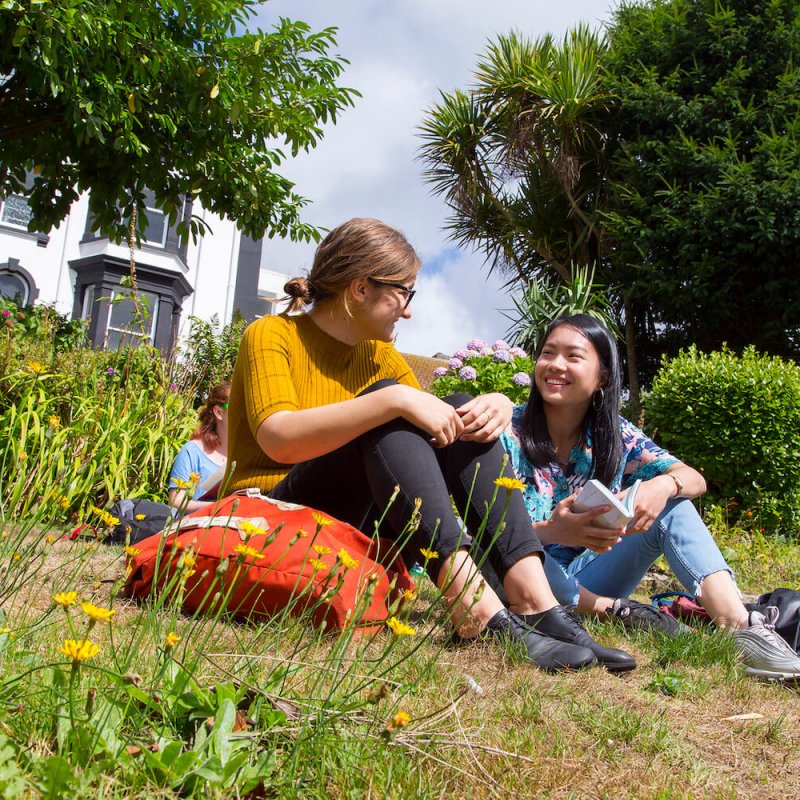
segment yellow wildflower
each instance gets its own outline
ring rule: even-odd
[[[410,715],[404,711],[398,711],[390,720],[389,727],[393,729],[400,729],[406,726],[410,723],[411,719]]]
[[[405,602],[414,602],[417,598],[417,591],[414,589],[406,589],[403,593],[403,598]]]
[[[420,552],[425,559],[428,560],[438,559],[439,557],[438,552],[425,548],[420,548]]]
[[[49,544],[53,544],[55,541],[55,536],[52,534],[48,534],[45,538],[46,543]]]
[[[298,530],[295,535],[296,538],[308,538],[309,535],[308,532],[303,529],[298,529]]]
[[[4,529],[0,534],[0,536],[2,539],[6,539],[8,536],[8,531]]]
[[[98,516],[103,524],[107,527],[113,527],[119,524],[120,520],[116,517],[108,512],[94,505],[90,506],[92,512]]]
[[[514,490],[518,490],[523,491],[525,488],[525,484],[521,481],[517,479],[504,476],[495,479],[494,484],[501,488],[505,488],[509,493]]]
[[[252,547],[240,543],[235,547],[233,552],[244,556],[245,558],[250,557],[254,559],[259,560],[264,558],[264,554]]]
[[[247,520],[242,520],[238,525],[239,528],[244,535],[248,539],[256,535],[266,535],[267,531]]]
[[[387,620],[386,624],[397,636],[408,635],[412,636],[416,635],[415,629],[397,619],[394,616]]]
[[[110,622],[112,617],[116,612],[113,610],[96,606],[90,602],[82,602],[81,607],[82,611],[94,621],[99,621]]]
[[[177,633],[173,631],[167,634],[164,639],[163,644],[166,649],[172,649],[177,645],[181,638]]]
[[[131,557],[134,557],[142,552],[141,549],[128,545],[126,545],[124,549],[127,555]]]
[[[77,591],[68,591],[70,592],[58,593],[53,596],[53,599],[55,603],[65,608],[76,604],[77,600]]]
[[[0,627],[0,635],[12,634],[11,633],[11,629],[7,627]]]
[[[183,558],[183,564],[184,568],[188,570],[193,569],[196,565],[196,557],[191,551],[187,551]]]
[[[87,639],[83,640],[66,639],[62,646],[58,648],[59,652],[70,658],[75,662],[82,662],[91,658],[98,654],[101,648]]]
[[[41,374],[46,372],[46,367],[39,362],[35,361],[29,361],[27,366],[30,371],[35,374]]]
[[[195,485],[199,483],[201,477],[200,473],[196,472],[190,472],[189,479],[191,483]]]
[[[15,551],[12,555],[12,560],[17,561],[21,559],[21,555],[20,553]]]
[[[309,563],[310,563],[315,572],[318,571],[329,568],[331,566],[323,561],[319,559],[309,559]]]
[[[319,527],[323,527],[328,526],[334,524],[332,520],[326,517],[320,513],[316,511],[312,511],[312,516],[315,521]]]
[[[146,515],[141,513],[135,515],[135,519],[138,521],[141,521],[145,519],[146,517]]]
[[[312,547],[318,555],[322,556],[331,552],[331,548],[327,546],[317,544],[313,544]]]
[[[176,489],[182,490],[186,490],[191,489],[196,487],[196,485],[190,481],[185,480],[178,478],[174,478],[173,481]]]
[[[53,429],[57,429],[61,427],[61,421],[59,417],[55,415],[50,415],[48,421],[49,427]]]
[[[337,557],[338,559],[346,569],[353,569],[359,566],[359,562],[351,557],[347,551],[343,548],[339,550]]]

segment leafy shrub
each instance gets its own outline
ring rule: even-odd
[[[171,365],[163,360],[156,349],[146,346],[103,352],[83,347],[55,352],[50,359],[38,362],[39,348],[18,342],[0,342],[0,417],[4,438],[0,448],[0,517],[23,516],[42,503],[46,508],[45,519],[68,518],[93,504],[101,507],[118,498],[130,495],[162,500],[173,458],[197,421],[191,405],[192,389],[181,391]]]
[[[198,406],[203,401],[212,387],[222,382],[230,380],[243,333],[248,323],[238,310],[229,325],[220,326],[219,319],[215,314],[209,322],[195,317],[190,317],[190,331],[181,344],[182,360],[186,373],[186,382],[194,385],[196,394],[195,402]]]
[[[713,496],[733,499],[730,508],[748,509],[764,529],[797,537],[800,531],[800,365],[748,349],[740,356],[726,349],[708,354],[701,353],[693,346],[673,359],[664,361],[644,402],[647,428],[659,442],[705,474]]]
[[[458,392],[465,392],[475,396],[492,392],[503,393],[516,403],[524,402],[528,394],[531,381],[530,376],[533,370],[533,362],[521,348],[512,348],[506,342],[499,340],[489,347],[483,340],[475,339],[467,343],[466,348],[455,352],[449,363],[448,368],[441,367],[434,371],[435,379],[432,385],[432,391],[436,396],[441,397]]]

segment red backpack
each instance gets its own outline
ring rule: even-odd
[[[277,501],[250,490],[224,498],[214,505],[183,517],[175,526],[139,542],[129,564],[129,572],[124,591],[129,597],[144,598],[154,592],[183,593],[182,608],[187,612],[214,613],[222,607],[238,618],[269,617],[287,610],[295,616],[308,612],[314,624],[339,629],[351,624],[357,631],[378,627],[415,588],[394,544],[377,536],[372,539],[350,525],[308,507]]]

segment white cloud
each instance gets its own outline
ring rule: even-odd
[[[328,229],[353,216],[375,216],[402,230],[421,254],[424,264],[414,302],[414,318],[399,327],[399,348],[424,354],[457,349],[473,336],[489,339],[499,338],[510,324],[497,310],[511,307],[497,276],[489,276],[480,256],[464,250],[453,254],[444,226],[448,211],[440,199],[431,196],[414,156],[420,144],[415,132],[427,109],[436,104],[440,92],[469,86],[477,56],[496,34],[515,28],[535,38],[550,31],[558,36],[582,20],[596,27],[614,5],[608,0],[565,0],[555,3],[527,0],[355,0],[273,0],[262,6],[256,24],[267,29],[280,16],[303,20],[316,30],[333,25],[338,27],[337,48],[351,63],[340,82],[364,93],[353,109],[346,110],[315,150],[283,165],[282,173],[297,183],[297,191],[312,201],[303,218]],[[314,246],[272,240],[265,244],[263,266],[298,276],[310,267]]]

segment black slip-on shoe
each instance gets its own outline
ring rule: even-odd
[[[509,641],[521,645],[525,660],[546,671],[575,670],[590,666],[596,663],[595,654],[589,649],[579,645],[561,641],[534,630],[524,623],[521,618],[506,608],[499,611],[491,618],[479,637],[483,639],[489,638]],[[454,641],[461,643],[468,642],[456,633],[452,636]]]
[[[690,631],[691,629],[678,620],[651,605],[624,598],[619,598],[614,601],[613,606],[606,610],[610,617],[619,621],[628,630],[660,630],[670,636],[675,636],[682,632]]]
[[[620,672],[636,669],[636,661],[631,655],[619,649],[605,647],[595,642],[585,629],[580,619],[574,610],[558,605],[545,612],[520,616],[524,623],[533,629],[553,639],[587,648],[594,654],[598,662],[610,672]]]

